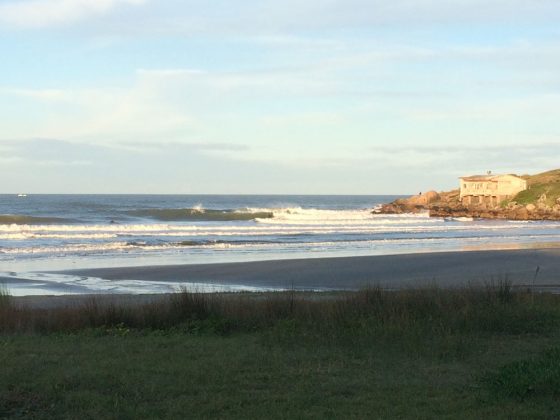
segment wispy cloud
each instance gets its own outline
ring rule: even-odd
[[[267,42],[285,44],[292,42],[288,34],[329,29],[339,29],[374,28],[379,25],[416,26],[485,24],[484,23],[556,22],[560,15],[560,6],[557,0],[354,0],[246,0],[237,2],[225,0],[206,2],[170,0],[163,2],[154,2],[149,15],[141,27],[134,20],[106,22],[103,29],[113,32],[138,34],[143,33],[172,34],[188,36],[221,36],[232,35],[238,37],[257,36],[269,37]]]
[[[0,24],[16,27],[25,28],[41,28],[56,25],[74,23],[86,18],[105,14],[122,5],[138,5],[144,3],[146,0],[10,0],[0,4]]]
[[[52,102],[53,101],[57,102],[60,101],[68,101],[72,99],[69,94],[65,91],[61,89],[33,89],[11,88],[5,88],[0,87],[0,94],[7,95],[13,95],[25,97],[39,100]]]
[[[401,146],[373,147],[369,152],[372,159],[394,167],[403,167],[430,170],[436,169],[451,174],[462,175],[470,173],[484,173],[488,170],[499,172],[533,173],[557,167],[556,157],[560,151],[560,138],[555,141],[535,141],[523,144],[507,143],[498,144],[494,143],[479,146],[463,145],[419,146],[415,145]]]
[[[210,155],[217,154],[221,156],[226,156],[230,153],[249,151],[249,146],[242,144],[171,142],[166,141],[125,143],[112,142],[104,143],[88,143],[46,138],[34,138],[17,140],[5,139],[0,139],[0,151],[2,155],[2,161],[13,163],[27,162],[39,165],[50,166],[62,165],[79,166],[97,164],[111,156],[123,157],[127,154],[132,154],[150,156],[179,156],[187,154]]]
[[[286,98],[294,95],[302,97],[327,94],[342,88],[327,75],[320,77],[301,71],[282,70],[278,71],[210,72],[195,69],[171,68],[169,69],[137,70],[131,80],[131,86],[124,88],[100,87],[96,89],[84,88],[47,89],[12,88],[6,87],[0,89],[0,97],[15,97],[27,100],[32,107],[34,103],[49,104],[49,118],[44,120],[37,119],[24,126],[19,126],[16,137],[24,138],[37,137],[86,141],[132,143],[154,141],[223,144],[237,143],[224,135],[226,128],[219,126],[239,111],[238,121],[247,121],[248,116],[243,111],[257,103],[272,102],[277,95]]]

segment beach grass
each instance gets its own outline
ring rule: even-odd
[[[551,418],[559,414],[557,406],[560,380],[560,296],[513,290],[505,280],[482,288],[405,290],[394,292],[371,287],[360,291],[323,294],[289,292],[258,294],[202,294],[183,292],[144,305],[120,305],[93,298],[84,305],[43,310],[8,305],[0,324],[0,359],[0,417],[67,418],[329,418],[435,418],[509,418],[514,417]]]
[[[7,287],[4,283],[0,282],[0,311],[1,311],[5,308],[9,308],[11,305],[12,301]]]
[[[520,204],[537,204],[542,196],[544,203],[552,207],[555,205],[560,197],[560,170],[554,170],[527,177],[528,183],[528,189],[517,194],[513,200]]]

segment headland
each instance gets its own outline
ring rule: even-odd
[[[376,213],[393,214],[427,212],[433,217],[459,217],[514,220],[560,220],[560,169],[533,175],[523,175],[518,177],[513,175],[493,176],[495,175],[465,177],[461,178],[460,189],[443,192],[430,191],[404,199],[398,199],[375,210]],[[509,185],[512,179],[522,180],[524,187],[518,193],[499,195],[499,177],[511,178],[503,183]]]

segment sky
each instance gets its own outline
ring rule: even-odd
[[[535,173],[560,167],[560,2],[556,0],[54,0],[0,0],[0,193],[325,194],[409,194],[430,189],[443,190],[457,187],[459,176],[480,173]]]

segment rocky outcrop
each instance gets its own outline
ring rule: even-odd
[[[452,204],[448,197],[450,193],[438,193],[435,191],[429,191],[423,194],[419,194],[405,199],[398,199],[390,203],[384,204],[378,209],[374,210],[375,213],[388,214],[416,213],[428,211],[433,206],[439,203],[445,203]],[[458,198],[458,190],[456,194]]]
[[[451,217],[455,218],[462,217],[492,219],[519,220],[560,220],[560,209],[544,208],[532,208],[535,206],[529,206],[517,205],[513,207],[499,208],[479,208],[455,207],[455,208],[436,206],[432,207],[429,211],[430,217]]]
[[[518,194],[510,201],[497,206],[487,203],[464,206],[459,199],[459,190],[438,193],[433,191],[413,196],[406,199],[399,199],[375,209],[373,212],[391,214],[428,212],[433,217],[460,217],[517,220],[560,220],[560,168],[535,175],[524,175],[523,178],[527,180],[528,188]]]
[[[457,218],[475,218],[494,219],[517,220],[560,220],[560,203],[550,206],[546,204],[544,200],[540,200],[535,204],[530,203],[526,205],[511,202],[504,206],[490,206],[487,204],[472,206],[463,206],[459,200],[459,194],[458,189],[450,192],[437,193],[433,191],[424,194],[416,195],[406,199],[398,199],[391,203],[385,204],[378,209],[374,213],[391,214],[429,212],[430,217]]]

